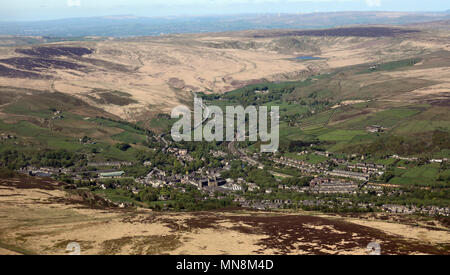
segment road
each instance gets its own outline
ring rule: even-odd
[[[211,114],[211,112],[209,108],[202,102],[200,106],[202,109],[202,121],[194,125],[194,127],[192,127],[190,131],[192,132],[193,131],[204,124],[209,118]],[[166,145],[167,148],[168,144],[164,139],[164,134],[163,133],[162,138]],[[178,134],[175,138],[181,138]],[[203,116],[203,111],[205,111],[204,115]],[[194,105],[194,109],[195,111],[195,107]]]
[[[236,141],[233,141],[228,144],[228,148],[231,154],[239,157],[243,160],[253,165],[260,167],[264,167],[265,166],[261,163],[249,157],[244,153],[239,150],[235,145]]]

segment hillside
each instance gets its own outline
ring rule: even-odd
[[[19,136],[19,144],[46,146],[57,149],[76,142],[70,148],[84,148],[77,141],[85,135],[96,140],[101,151],[118,142],[141,144],[145,139],[145,133],[130,134],[115,125],[106,129],[95,117],[129,121],[158,132],[166,130],[170,122],[158,114],[167,113],[178,104],[191,104],[192,92],[211,94],[229,92],[231,96],[245,86],[250,88],[257,83],[298,81],[292,93],[281,95],[280,100],[265,104],[280,104],[287,124],[282,124],[282,137],[291,140],[323,138],[333,150],[349,150],[348,142],[357,139],[367,142],[373,135],[363,134],[367,126],[377,123],[389,128],[391,133],[409,136],[418,135],[424,138],[437,129],[448,132],[448,90],[450,78],[449,33],[435,34],[433,30],[417,30],[412,28],[376,27],[371,26],[308,31],[276,30],[128,38],[49,42],[44,39],[32,46],[5,46],[0,48],[0,95],[2,114],[1,128],[3,133]],[[393,122],[389,110],[411,110],[399,115],[402,120]],[[331,108],[335,105],[353,101],[362,103]],[[21,42],[23,38],[8,37],[2,40]],[[323,122],[327,122],[327,130],[315,128]],[[433,116],[439,116],[438,122],[427,123]],[[54,117],[56,110],[63,113],[63,118]],[[344,130],[350,130],[344,136],[334,136]],[[313,60],[301,59],[309,56],[317,58]],[[245,103],[241,97],[235,104]],[[317,113],[305,117],[311,110]],[[295,127],[301,122],[302,128]]]
[[[417,57],[434,52],[449,50],[449,37],[444,35],[434,36],[433,31],[419,31],[410,28],[360,27],[315,31],[247,31],[243,32],[189,35],[173,35],[157,37],[141,37],[121,39],[82,39],[78,41],[52,42],[36,40],[36,46],[6,46],[0,48],[0,86],[38,90],[46,92],[59,92],[81,100],[89,105],[129,121],[144,121],[159,113],[168,113],[174,106],[191,100],[191,92],[222,93],[246,86],[250,84],[277,81],[300,80],[319,73],[325,73],[331,69],[359,64],[378,63]],[[303,62],[296,58],[300,56],[314,56],[322,58],[313,62]],[[17,40],[19,45],[23,38],[4,37],[0,40],[10,43]]]
[[[383,254],[447,254],[449,241],[448,226],[444,220],[412,219],[399,215],[372,214],[349,216],[329,216],[316,213],[300,214],[257,212],[230,209],[222,211],[187,213],[160,213],[142,209],[124,208],[99,204],[103,201],[97,199],[93,205],[90,197],[81,192],[61,191],[61,185],[49,180],[18,178],[0,179],[0,209],[2,216],[0,223],[0,254],[22,254],[61,255],[69,253],[67,249],[69,243],[74,242],[80,243],[82,255],[155,255],[159,254],[180,255],[240,254],[259,255],[285,254],[292,255],[342,255],[365,254],[368,243],[376,239],[383,247]]]
[[[126,37],[40,37],[8,36],[0,37],[0,192],[0,254],[65,254],[68,243],[77,241],[85,254],[367,254],[366,245],[374,241],[382,245],[382,254],[449,254],[450,174],[450,33],[442,21],[427,24],[399,26],[367,25],[314,29],[279,29]],[[209,110],[208,106],[280,106],[280,146],[275,153],[260,152],[261,142],[200,142],[174,141],[168,133],[175,120],[170,118],[172,108],[181,104],[193,107],[193,96],[204,98],[202,108]],[[404,23],[411,21],[390,15]]]

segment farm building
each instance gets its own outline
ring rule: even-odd
[[[103,178],[118,178],[122,177],[125,173],[124,171],[119,171],[115,172],[101,173],[100,172],[100,177]]]

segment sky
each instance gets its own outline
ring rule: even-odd
[[[301,13],[347,11],[439,11],[450,10],[450,0],[444,0],[332,0],[203,0],[12,0],[0,0],[0,21],[30,21],[82,17],[88,17],[114,15],[129,15],[153,17],[158,17],[188,15],[203,15],[261,13]]]

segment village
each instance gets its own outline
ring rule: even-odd
[[[342,158],[335,157],[332,153],[313,150],[306,150],[296,154],[300,157],[311,155],[318,155],[326,159],[322,162],[314,163],[292,157],[283,156],[278,153],[272,154],[268,157],[262,153],[255,153],[243,148],[236,148],[234,144],[226,146],[230,151],[219,149],[209,151],[209,156],[218,161],[216,167],[200,167],[194,171],[183,173],[176,173],[158,168],[152,161],[148,160],[138,163],[115,161],[88,162],[87,167],[56,168],[50,167],[36,167],[30,166],[20,169],[21,173],[31,176],[42,177],[69,178],[71,182],[83,182],[102,190],[111,188],[128,190],[136,196],[147,187],[157,188],[169,188],[185,194],[192,187],[202,193],[204,200],[232,197],[235,204],[241,207],[262,210],[271,210],[301,207],[312,209],[365,209],[369,211],[381,211],[395,213],[435,215],[450,216],[450,208],[427,206],[403,205],[388,204],[378,205],[371,203],[353,203],[348,200],[335,200],[336,196],[357,196],[363,194],[372,194],[377,197],[390,196],[395,192],[385,186],[372,182],[385,174],[385,165],[363,162],[364,157],[353,154]],[[234,178],[223,176],[228,172],[233,171],[232,164],[236,157],[250,167],[260,170],[266,170],[270,167],[278,169],[289,168],[298,172],[311,179],[302,186],[283,184],[282,178],[290,176],[275,177],[270,186],[262,186],[243,177]],[[162,152],[175,158],[183,167],[197,160],[186,148],[179,148],[162,136],[159,136]],[[138,176],[131,176],[126,173],[127,169],[136,166],[143,167],[149,172],[144,175]],[[291,198],[283,199],[276,196],[287,193],[303,195],[310,197],[294,202]],[[170,195],[159,195],[158,201],[170,201]],[[120,181],[125,179],[134,184],[121,185]],[[446,162],[447,158],[440,160],[430,160],[430,162]],[[390,158],[400,158],[398,155]]]

